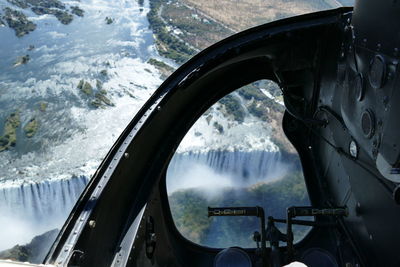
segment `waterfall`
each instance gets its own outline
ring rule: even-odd
[[[75,203],[88,182],[88,178],[83,176],[60,180],[46,180],[39,183],[27,183],[17,186],[0,187],[0,243],[0,250],[9,248],[17,244],[26,244],[35,236],[52,229],[61,227],[66,219]],[[198,152],[176,153],[173,158],[168,169],[167,180],[168,193],[180,189],[194,187],[209,186],[213,188],[219,186],[227,186],[232,187],[249,185],[282,177],[291,165],[283,161],[280,152],[256,151],[236,151],[215,150],[207,152]]]
[[[256,183],[279,178],[283,176],[290,167],[290,163],[283,162],[280,152],[260,151],[237,151],[216,150],[205,153],[201,152],[193,152],[179,153],[175,154],[169,166],[167,174],[167,186],[170,193],[176,190],[193,187],[210,186],[248,186]]]
[[[30,241],[34,236],[55,228],[60,228],[63,224],[81,193],[88,182],[88,178],[81,176],[69,179],[57,180],[48,180],[37,183],[29,183],[18,186],[0,187],[0,224],[2,227],[0,229],[0,250],[9,248],[17,244],[24,244]]]
[[[0,188],[0,211],[11,211],[15,214],[20,215],[32,221],[39,222],[42,220],[48,220],[49,217],[65,217],[66,212],[70,211],[86,185],[88,180],[85,176],[62,180],[48,180],[38,183],[33,183],[25,184],[15,187],[10,187]]]

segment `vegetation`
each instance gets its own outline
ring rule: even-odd
[[[161,16],[168,24],[179,36],[180,39],[199,49],[204,49],[218,41],[231,35],[233,32],[219,23],[218,23],[194,9],[189,8],[180,1],[166,1],[163,5]]]
[[[33,137],[36,133],[39,127],[39,125],[38,121],[34,118],[33,118],[25,125],[24,129],[25,135],[29,138]]]
[[[254,100],[262,100],[266,98],[265,94],[261,92],[260,88],[254,85],[255,84],[250,84],[245,86],[236,91],[245,99],[248,100],[256,99]]]
[[[254,101],[248,107],[248,109],[249,113],[263,120],[268,122],[269,121],[268,117],[268,113],[266,109],[267,106],[263,106],[261,103]]]
[[[161,55],[171,58],[180,63],[184,62],[189,56],[187,51],[180,51],[169,45],[172,41],[166,38],[171,38],[179,44],[189,44],[194,47],[202,49],[223,38],[233,33],[237,30],[235,23],[241,23],[241,21],[230,22],[229,20],[220,20],[217,15],[225,16],[219,11],[227,9],[230,12],[236,12],[235,7],[241,9],[241,14],[235,13],[238,17],[242,14],[247,14],[249,9],[243,10],[242,7],[252,5],[248,0],[232,3],[232,0],[222,0],[223,5],[214,9],[219,15],[209,13],[207,9],[208,5],[218,5],[217,1],[211,0],[209,4],[201,0],[197,2],[193,0],[151,0],[150,3],[151,10],[148,14],[149,21],[156,38],[157,47]],[[284,109],[284,107],[276,101],[281,95],[278,85],[270,81],[262,80],[243,87],[235,92],[237,93],[226,96],[218,102],[221,104],[219,110],[226,116],[239,123],[243,123],[247,115],[250,114],[266,122],[272,130],[271,138],[280,148],[290,153],[295,151],[282,132],[276,129],[280,126]],[[294,5],[294,9],[287,11],[295,14],[302,13],[311,8],[309,4],[320,0],[305,1],[299,0],[302,3]],[[268,18],[260,17],[257,18],[265,21],[275,19],[280,10],[273,10],[276,7],[271,5],[267,8],[273,11],[273,15],[265,11],[262,15]],[[166,78],[170,73],[162,71],[166,64],[150,59],[149,63],[157,67],[162,73],[162,77]],[[224,129],[218,123],[213,125],[218,132],[222,133]],[[265,88],[271,94],[271,98],[265,95],[260,88]],[[258,0],[254,0],[259,4],[261,8],[266,8],[267,4]],[[207,117],[207,122],[210,123],[211,117]],[[252,24],[259,22],[252,20]],[[180,52],[187,56],[182,57]],[[241,25],[241,30],[246,26]]]
[[[35,14],[40,15],[47,14],[54,15],[61,23],[66,25],[72,22],[73,18],[73,14],[81,17],[84,15],[84,11],[77,6],[72,6],[70,9],[71,14],[66,11],[66,7],[61,1],[57,0],[6,0],[11,4],[23,9],[30,8]],[[8,7],[3,9],[6,14],[2,17],[7,23],[9,27],[13,29],[18,37],[21,37],[36,29],[36,24],[28,20],[24,14],[20,11],[13,10]],[[0,19],[0,26],[2,21]]]
[[[27,19],[25,15],[21,12],[16,10],[12,10],[11,8],[7,7],[2,10],[5,12],[3,19],[7,22],[8,26],[14,30],[17,37],[21,37],[30,32],[34,31],[36,28],[36,24],[35,24]]]
[[[28,248],[24,246],[17,245],[12,248],[8,250],[1,252],[0,253],[0,257],[4,259],[7,259],[15,261],[27,262],[31,253]]]
[[[166,26],[167,26],[159,15],[160,9],[163,3],[163,0],[150,0],[150,11],[147,15],[151,28],[156,38],[156,41],[158,48],[160,54],[168,58],[172,59],[181,64],[185,62],[196,52],[183,42],[173,35],[169,33]]]
[[[214,127],[221,135],[224,131],[224,129],[222,125],[215,121],[213,124]]]
[[[181,0],[185,3],[201,11],[226,26],[236,31],[241,31],[248,28],[286,17],[308,13],[314,12],[323,9],[332,8],[325,1],[317,0],[301,0],[293,1],[271,0],[267,1],[263,0],[243,0],[239,1],[235,0]]]
[[[71,6],[71,13],[77,15],[77,16],[82,17],[84,16],[84,10],[81,9],[77,6]]]
[[[39,105],[39,109],[41,112],[45,112],[47,108],[48,104],[47,102],[41,102]]]
[[[23,245],[17,245],[10,249],[0,252],[0,259],[6,259],[21,262],[28,262],[36,264],[42,263],[51,245],[54,241],[59,231],[59,230],[55,229],[38,236],[34,237],[30,243]]]
[[[220,100],[219,103],[223,105],[225,109],[226,116],[232,115],[234,120],[240,123],[243,122],[246,115],[245,107],[250,114],[263,120],[270,123],[272,120],[277,118],[277,114],[283,114],[284,110],[283,106],[276,102],[276,100],[268,97],[261,91],[260,87],[257,83],[253,83],[245,86],[237,90],[237,95],[233,94],[229,94]],[[241,97],[244,100],[242,105],[240,101]],[[270,87],[268,83],[268,90],[270,92]]]
[[[259,101],[253,101],[251,105],[248,108],[249,112],[255,116],[260,118],[268,122],[271,122],[272,117],[276,117],[276,113],[283,114],[285,107],[277,103],[276,102],[275,100],[265,97],[263,100]],[[271,114],[271,110],[272,112],[274,114]]]
[[[169,197],[169,202],[174,220],[175,224],[183,236],[184,236],[190,240],[199,243],[206,238],[207,229],[210,227],[211,220],[208,219],[207,212],[207,203],[204,196],[198,190],[193,189],[191,190],[186,190],[177,192],[173,194]]]
[[[99,92],[95,93],[95,98],[91,103],[92,106],[96,108],[102,108],[106,106],[114,106],[114,105],[108,97],[106,96],[107,92],[104,90],[100,90]]]
[[[96,86],[97,92],[94,93],[94,90],[92,86],[89,82],[87,82],[82,79],[79,83],[77,87],[84,94],[89,97],[94,95],[94,99],[91,100],[89,104],[93,107],[98,108],[103,108],[106,106],[114,106],[114,104],[107,96],[107,92],[101,87],[103,86],[101,81],[100,80],[96,80]]]
[[[16,145],[17,139],[17,129],[20,125],[20,116],[19,111],[17,111],[12,113],[8,116],[4,125],[3,135],[1,136],[0,137],[0,152],[6,150],[10,149],[10,147],[14,147]]]
[[[38,15],[49,14],[54,15],[61,23],[66,25],[72,22],[73,18],[74,17],[70,14],[68,12],[50,8],[44,7],[32,7],[31,9],[34,13]]]
[[[156,67],[168,69],[168,70],[173,71],[174,69],[174,68],[170,66],[163,62],[153,58],[150,58],[148,61],[148,63]]]
[[[74,17],[70,14],[66,12],[60,11],[56,11],[54,14],[55,16],[61,23],[66,25],[72,22],[73,18]]]
[[[100,80],[96,80],[96,88],[100,90],[100,88],[101,90],[103,85],[102,82]]]
[[[172,74],[175,69],[172,67],[163,62],[153,58],[150,58],[148,61],[148,63],[156,67],[161,73],[163,78],[167,78],[168,76]]]
[[[20,8],[23,8],[24,9],[29,7],[27,2],[23,0],[8,0],[6,1]]]
[[[110,17],[106,17],[105,19],[107,25],[108,23],[108,25],[113,23],[114,21],[115,20]]]
[[[254,248],[255,244],[250,237],[255,230],[259,230],[259,222],[257,218],[247,217],[219,217],[207,218],[207,207],[230,206],[261,206],[265,209],[266,216],[272,216],[276,218],[285,218],[287,207],[295,205],[308,205],[308,198],[303,177],[300,171],[296,171],[287,175],[280,179],[273,182],[263,183],[257,184],[248,188],[229,188],[221,189],[214,197],[210,197],[203,191],[199,189],[190,189],[177,191],[169,196],[169,201],[173,218],[176,226],[181,233],[187,238],[192,241],[203,245],[215,247],[223,247],[236,245]],[[302,228],[294,228],[298,239],[304,234],[306,229]]]
[[[85,82],[82,88],[82,92],[83,92],[88,95],[91,95],[92,93],[92,87],[90,83],[86,82]]]
[[[93,94],[93,89],[90,83],[83,81],[85,80],[80,80],[80,81],[77,87],[82,92],[86,95],[89,96]]]
[[[240,123],[244,122],[245,115],[245,111],[243,107],[241,105],[238,99],[238,98],[231,94],[229,94],[220,100],[219,103],[222,104],[225,108],[226,113],[225,115],[229,116],[229,115],[233,116],[234,120]]]
[[[27,3],[31,6],[38,6],[46,8],[50,8],[65,9],[65,6],[61,1],[57,0],[26,0]]]
[[[30,56],[29,55],[26,55],[18,57],[14,64],[14,67],[24,64],[28,63],[30,59]]]

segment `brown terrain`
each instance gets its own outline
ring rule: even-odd
[[[186,4],[199,10],[230,28],[236,31],[241,31],[248,28],[275,20],[283,18],[317,11],[336,7],[332,1],[314,0],[181,0]]]

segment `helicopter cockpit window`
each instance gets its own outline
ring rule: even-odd
[[[243,87],[224,97],[205,112],[192,127],[182,141],[168,168],[166,182],[171,213],[176,227],[185,238],[200,245],[218,248],[234,246],[249,248],[256,247],[252,234],[260,229],[259,219],[255,217],[208,217],[207,207],[241,207],[258,206],[263,207],[266,217],[285,218],[287,207],[309,205],[309,200],[298,155],[296,151],[286,138],[282,130],[281,125],[284,109],[280,88],[272,81],[262,80]],[[295,226],[294,233],[295,242],[301,240],[310,228]],[[283,233],[285,225],[277,225]]]

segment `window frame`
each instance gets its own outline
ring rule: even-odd
[[[180,241],[182,241],[187,245],[194,247],[192,248],[200,249],[206,252],[216,253],[226,248],[224,247],[212,247],[199,244],[185,237],[179,230],[175,223],[172,213],[168,195],[167,184],[168,174],[167,176],[168,169],[171,163],[173,156],[177,153],[177,149],[182,142],[184,138],[187,134],[206,111],[214,105],[218,103],[221,99],[228,95],[241,89],[242,87],[252,83],[260,81],[265,80],[271,81],[277,84],[276,81],[270,79],[260,78],[262,79],[255,80],[238,88],[229,91],[224,95],[212,103],[206,108],[204,112],[197,116],[196,120],[189,125],[191,126],[187,128],[183,137],[180,141],[176,146],[174,152],[169,159],[161,179],[159,187],[162,198],[162,202],[164,213],[164,217],[166,222],[168,222],[168,228],[173,231],[174,235],[178,236]],[[316,231],[315,227],[311,226],[307,232],[301,239],[294,242],[294,246],[297,247],[302,246],[302,244],[307,242],[313,236]],[[255,253],[256,248],[240,247],[250,253]],[[311,198],[309,192],[305,179],[304,180],[305,187],[309,201],[311,202]],[[291,143],[298,157],[299,163],[302,165],[300,155],[294,145]],[[301,171],[304,179],[304,173],[302,166],[300,171]],[[286,107],[284,112],[283,110],[283,118],[286,114]],[[280,244],[282,248],[286,248],[288,246]],[[269,245],[267,240],[267,250],[270,249]],[[290,141],[287,137],[287,141],[291,142]],[[314,222],[316,219],[314,217]]]

